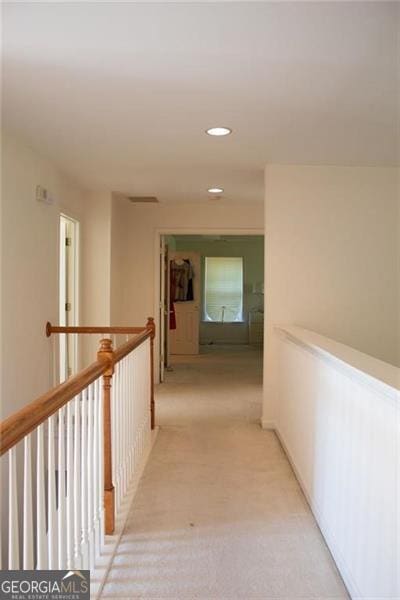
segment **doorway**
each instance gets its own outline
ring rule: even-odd
[[[174,364],[181,362],[188,356],[202,355],[227,350],[239,350],[249,347],[262,352],[264,321],[264,236],[257,232],[249,234],[244,234],[160,234],[161,257],[160,266],[160,381],[165,381],[165,370],[172,370]],[[193,296],[180,298],[175,288],[175,270],[179,271],[180,266],[186,274],[189,267],[184,267],[185,260],[191,270]]]
[[[176,250],[169,253],[169,262],[167,276],[169,280],[169,287],[170,293],[168,309],[169,313],[168,331],[170,355],[197,355],[199,351],[199,327],[201,296],[200,265],[200,253],[194,251]]]
[[[79,223],[74,219],[61,213],[60,218],[60,240],[59,263],[59,321],[61,326],[78,326],[79,308],[79,304],[78,300],[79,296],[78,283],[79,261]],[[63,334],[59,336],[59,364],[60,382],[64,381],[77,372],[78,364],[78,349],[77,336],[73,334]]]

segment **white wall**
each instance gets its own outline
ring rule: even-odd
[[[394,168],[358,168],[268,165],[266,169],[265,182],[266,259],[265,264],[267,329],[266,327],[264,426],[274,422],[276,399],[275,394],[276,354],[272,332],[273,325],[278,323],[295,324],[325,335],[388,362],[400,365],[398,268],[399,254],[399,213],[398,170]]]
[[[367,600],[400,597],[399,559],[400,553],[399,492],[400,456],[399,452],[400,436],[400,370],[318,335],[296,328],[287,328],[276,334],[279,353],[277,391],[279,402],[276,418],[277,433],[284,445],[330,549],[352,597]]]
[[[56,338],[46,339],[44,330],[46,321],[58,323],[58,292],[59,215],[62,211],[80,221],[81,253],[81,304],[80,319],[81,323],[94,318],[103,324],[109,324],[110,219],[111,207],[111,197],[90,195],[76,185],[65,176],[48,160],[37,155],[34,151],[12,136],[5,134],[2,140],[2,221],[1,243],[2,249],[2,294],[1,335],[2,357],[2,417],[6,416],[48,390],[53,384],[52,345]],[[36,202],[35,197],[38,183],[48,189],[57,202],[53,207]]]
[[[216,241],[204,239],[189,241],[176,235],[176,250],[181,251],[194,251],[199,253],[201,257],[202,270],[204,271],[204,259],[207,255],[212,257],[225,256],[236,256],[243,257],[243,276],[244,280],[243,309],[244,323],[220,323],[200,322],[200,344],[216,343],[221,344],[248,344],[249,339],[248,320],[248,313],[253,308],[263,306],[263,296],[255,296],[252,292],[254,283],[263,282],[264,274],[264,239],[259,236],[248,236],[241,239],[236,237],[234,241]],[[200,275],[203,286],[203,271]]]

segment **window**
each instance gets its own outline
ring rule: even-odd
[[[204,308],[204,321],[215,322],[243,322],[243,261],[242,257],[205,257],[205,264]]]

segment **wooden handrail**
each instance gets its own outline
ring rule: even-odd
[[[53,334],[67,333],[90,334],[137,334],[142,332],[147,328],[145,327],[103,326],[105,327],[95,326],[55,326],[48,322],[47,321],[45,330],[46,332],[46,336],[49,337]]]
[[[56,412],[69,401],[71,400],[90,384],[94,381],[109,367],[108,363],[102,360],[98,360],[82,371],[25,406],[23,408],[11,415],[0,423],[0,456],[1,456],[35,429],[49,417]]]
[[[114,362],[117,363],[136,348],[142,344],[145,340],[152,336],[152,330],[145,328],[136,337],[129,340],[122,345],[114,351]]]
[[[99,356],[97,360],[85,369],[36,399],[0,422],[0,456],[1,456],[54,414],[100,376],[108,373],[113,366],[147,339],[151,338],[151,357],[153,353],[153,342],[155,333],[154,320],[149,318],[145,327],[120,328],[125,329],[136,330],[138,335],[125,343],[112,354],[112,358],[105,356]],[[151,420],[154,428],[154,398],[153,365],[151,365]],[[84,329],[95,329],[107,334],[107,328],[80,328]],[[119,328],[109,328],[114,330]]]

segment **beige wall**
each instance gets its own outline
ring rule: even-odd
[[[156,290],[158,286],[156,263],[156,233],[162,229],[166,233],[194,233],[199,230],[205,230],[217,233],[227,233],[229,229],[245,233],[249,230],[262,231],[264,220],[263,204],[230,204],[228,200],[194,204],[144,205],[135,205],[122,198],[114,198],[112,213],[112,272],[111,319],[114,324],[129,325],[141,325],[151,313],[158,318],[156,302]]]
[[[177,235],[175,244],[178,251],[194,251],[200,253],[203,272],[200,275],[203,287],[204,265],[204,257],[209,256],[213,257],[224,256],[238,256],[243,257],[244,292],[243,297],[243,323],[220,323],[200,322],[200,344],[214,343],[219,344],[248,344],[249,339],[248,320],[249,310],[263,305],[263,297],[252,294],[253,284],[264,281],[264,239],[259,236],[246,236],[242,240],[235,238],[234,242],[215,241],[204,239],[189,241],[184,241]]]
[[[2,348],[2,417],[7,415],[30,401],[53,385],[52,345],[56,338],[46,339],[44,331],[46,320],[58,323],[58,293],[59,213],[63,212],[80,221],[81,256],[80,270],[81,280],[81,322],[95,318],[107,324],[109,320],[110,217],[111,205],[110,197],[90,195],[69,180],[56,167],[10,135],[4,135],[2,141],[2,230],[1,234],[2,260],[1,344]],[[47,188],[55,199],[55,205],[49,206],[36,201],[35,194],[38,183]]]
[[[80,296],[81,308],[81,314],[80,323],[86,325],[110,325],[111,281],[111,193],[90,192],[86,194],[81,210],[82,227],[81,232],[81,292]],[[95,359],[98,347],[99,336],[84,336],[81,351],[81,365],[89,364]]]
[[[271,333],[274,324],[295,324],[315,331],[393,364],[400,365],[398,272],[399,252],[399,214],[398,171],[394,168],[355,168],[270,165],[266,169],[266,214],[266,311],[268,327],[266,331],[264,420],[266,424],[274,419],[275,388],[274,383],[276,354]]]
[[[158,284],[156,234],[160,231],[179,234],[200,232],[219,233],[259,232],[264,219],[264,206],[255,204],[231,204],[226,200],[216,203],[134,206],[126,200],[105,194],[87,193],[65,177],[50,163],[7,134],[3,139],[2,166],[2,345],[2,416],[25,404],[52,385],[51,342],[44,337],[44,325],[47,320],[58,322],[58,218],[61,211],[79,220],[81,225],[81,323],[134,325],[144,323],[149,314],[157,315],[156,294]],[[267,319],[265,367],[265,421],[274,420],[274,372],[275,352],[269,334],[274,323],[293,323],[316,331],[395,364],[400,364],[398,331],[399,237],[399,203],[397,173],[396,169],[286,166],[272,165],[266,169],[266,311]],[[49,189],[57,202],[53,207],[39,204],[34,197],[37,183]],[[95,353],[96,342],[83,356],[87,363]]]

